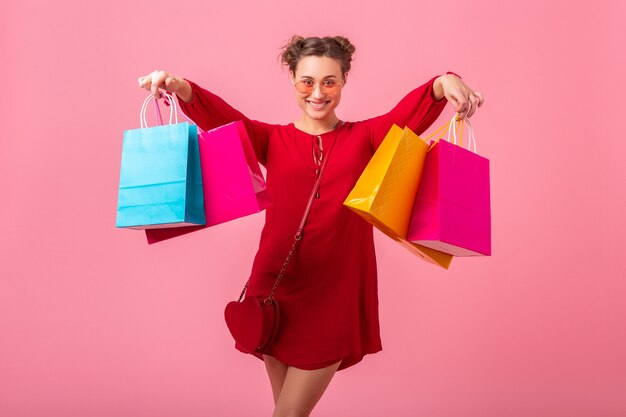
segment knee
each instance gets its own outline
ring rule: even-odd
[[[298,409],[293,408],[287,409],[277,409],[276,408],[272,417],[309,417],[309,413],[306,412]]]

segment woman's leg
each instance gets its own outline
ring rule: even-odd
[[[339,366],[341,361],[327,367],[315,370],[304,370],[289,366],[287,372],[276,406],[273,417],[308,417],[315,406],[328,386]]]
[[[277,402],[287,373],[288,365],[281,362],[272,356],[267,355],[263,354],[264,361],[268,374],[272,388],[273,395],[275,405]]]

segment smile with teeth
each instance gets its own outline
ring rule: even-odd
[[[324,108],[329,102],[330,104],[330,100],[326,101],[315,101],[307,100],[307,102],[311,107],[312,109],[316,110],[320,110]]]

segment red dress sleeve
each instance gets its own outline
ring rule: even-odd
[[[191,86],[193,95],[191,101],[185,102],[182,100],[178,100],[181,110],[203,130],[209,130],[232,122],[241,120],[244,124],[257,158],[261,164],[265,165],[267,158],[268,141],[269,135],[272,125],[254,120],[248,118],[240,112],[231,106],[218,96],[201,87],[187,79]]]
[[[434,78],[412,91],[407,95],[390,111],[383,115],[367,120],[369,127],[369,136],[373,150],[376,150],[393,124],[395,124],[401,127],[407,126],[417,134],[421,134],[436,120],[443,110],[447,102],[446,98],[436,101],[433,95],[433,83],[437,77]]]

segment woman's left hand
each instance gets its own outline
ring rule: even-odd
[[[473,90],[467,85],[457,76],[453,74],[447,74],[441,76],[436,79],[433,85],[435,99],[439,100],[445,97],[452,105],[455,112],[459,113],[460,118],[471,117],[475,112],[485,102],[482,93]]]

